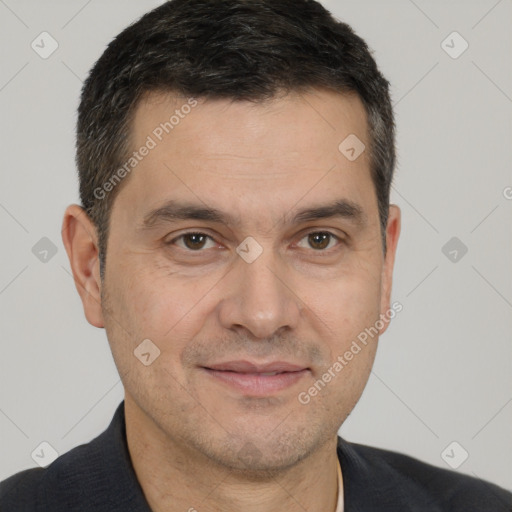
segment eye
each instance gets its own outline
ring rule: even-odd
[[[170,244],[175,244],[182,248],[186,250],[195,251],[199,251],[202,249],[215,247],[214,241],[210,236],[203,233],[195,232],[190,233],[185,233],[172,240]],[[212,244],[208,247],[207,244],[208,240]]]
[[[311,248],[317,251],[324,251],[333,247],[336,244],[330,242],[339,242],[340,238],[329,232],[325,231],[320,231],[318,232],[312,232],[303,237],[297,245],[303,248],[308,248],[301,244],[303,240],[306,240],[306,244]]]
[[[167,243],[170,245],[176,245],[182,249],[193,252],[200,252],[204,249],[215,248],[217,245],[212,237],[204,233],[198,232],[184,233]],[[341,240],[339,237],[328,231],[318,231],[309,233],[298,242],[297,246],[301,248],[312,249],[319,252],[326,252],[337,245]]]

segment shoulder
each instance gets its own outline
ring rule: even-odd
[[[396,492],[397,498],[411,504],[425,505],[425,510],[477,512],[484,510],[495,512],[510,512],[512,508],[512,494],[499,486],[483,480],[431,465],[409,456],[400,453],[338,440],[338,450],[342,451],[352,473],[363,472],[380,486],[384,494],[390,495]]]
[[[94,468],[96,459],[101,455],[96,449],[95,443],[91,442],[77,447],[62,455],[46,468],[32,468],[21,471],[0,482],[0,511],[5,512],[28,512],[46,510],[42,505],[48,503],[51,496],[51,502],[56,502],[63,507],[51,511],[57,512],[71,509],[65,507],[78,502],[87,494],[87,478],[88,470]]]
[[[27,507],[35,507],[37,500],[37,490],[41,481],[43,474],[45,470],[41,468],[33,468],[18,472],[0,483],[0,500],[1,510],[7,512],[18,510],[36,510]]]
[[[46,468],[33,468],[16,473],[0,483],[0,512],[67,512],[81,510],[104,510],[110,504],[105,504],[111,497],[110,491],[114,492],[119,490],[119,482],[123,482],[123,465],[127,464],[126,448],[123,443],[124,415],[123,402],[120,403],[107,429],[89,442],[78,446],[62,454]]]
[[[39,468],[24,470],[0,482],[0,512],[78,512],[94,510],[96,512],[150,511],[132,465],[125,434],[124,400],[119,405],[107,429],[89,442],[76,447],[58,457],[54,462],[44,469]]]

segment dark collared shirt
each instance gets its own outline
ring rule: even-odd
[[[33,468],[18,473],[0,483],[0,512],[151,512],[135,474],[127,447],[124,410],[124,402],[120,403],[108,428],[100,435],[88,443],[77,447],[62,455],[46,468]],[[490,483],[429,465],[407,456],[392,452],[346,442],[338,437],[338,455],[343,472],[344,502],[345,512],[459,512],[512,512],[512,494]]]

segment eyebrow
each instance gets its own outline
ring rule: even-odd
[[[146,214],[140,226],[140,230],[147,230],[159,224],[184,220],[197,220],[238,226],[241,222],[227,212],[202,205],[174,200],[170,200],[162,205],[152,210]],[[362,207],[355,202],[345,199],[338,199],[327,204],[309,207],[296,211],[290,221],[286,221],[287,214],[281,224],[297,224],[308,221],[335,218],[342,218],[361,228],[367,224],[367,217]]]

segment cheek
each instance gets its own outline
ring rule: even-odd
[[[364,272],[359,274],[353,273],[338,277],[329,282],[323,282],[322,286],[303,295],[304,301],[316,314],[320,322],[327,327],[331,337],[335,337],[333,344],[341,348],[348,343],[366,328],[375,323],[379,318],[381,297],[380,296],[380,280],[368,273]]]
[[[328,383],[325,390],[318,394],[318,403],[330,408],[334,402],[338,410],[349,411],[355,406],[367,382],[377,350],[378,333],[374,327],[380,316],[380,281],[368,277],[351,275],[350,278],[340,279],[330,284],[328,293],[324,290],[308,298],[315,306],[315,312],[321,320],[317,325],[323,330],[317,334],[329,349],[330,362],[319,370],[312,380],[311,385],[318,380]]]
[[[194,337],[195,332],[201,328],[200,316],[203,310],[209,290],[214,286],[218,278],[204,277],[199,280],[181,276],[167,269],[157,265],[145,265],[133,266],[131,272],[127,273],[127,267],[121,269],[116,278],[116,292],[117,310],[121,315],[133,334],[140,340],[149,338],[164,352],[172,351],[174,353],[180,350],[181,346]]]
[[[143,394],[162,387],[161,398],[167,397],[170,389],[177,393],[184,378],[183,370],[180,366],[180,355],[200,328],[201,300],[206,291],[190,281],[178,279],[148,265],[139,268],[131,267],[129,272],[127,262],[109,275],[106,297],[110,314],[106,329],[113,356],[126,388],[143,403],[150,403],[151,399]],[[150,364],[146,366],[143,361],[145,353],[149,353]]]

